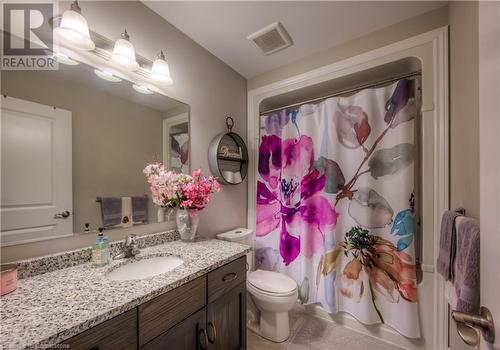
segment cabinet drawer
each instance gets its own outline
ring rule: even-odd
[[[208,302],[212,302],[230,290],[246,280],[246,255],[238,259],[219,268],[213,271],[208,274]]]
[[[137,349],[137,309],[135,308],[110,320],[104,322],[90,329],[67,340],[62,343],[72,350],[86,350],[90,349],[109,350],[128,350]]]
[[[206,277],[202,276],[171,291],[161,295],[138,307],[139,311],[139,346],[142,346],[169,329],[206,305]]]

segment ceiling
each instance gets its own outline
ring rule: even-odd
[[[280,2],[268,1],[249,1],[223,2],[203,1],[199,2],[185,1],[144,1],[146,5],[246,78],[251,78],[276,68],[383,28],[401,21],[444,6],[447,2],[433,1],[284,1]],[[276,21],[280,21],[292,37],[294,45],[273,55],[265,56],[251,42],[246,39],[248,35]]]

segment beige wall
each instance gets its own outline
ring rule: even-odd
[[[200,168],[206,173],[210,172],[207,159],[207,149],[212,138],[225,130],[224,120],[227,115],[233,116],[235,123],[235,131],[246,137],[246,80],[232,69],[138,1],[97,1],[89,2],[85,1],[80,4],[92,30],[110,38],[117,38],[126,26],[138,54],[153,59],[161,49],[165,49],[174,83],[168,90],[168,95],[190,105],[191,136],[192,140],[191,164],[193,169]],[[202,214],[199,230],[201,236],[213,236],[219,232],[240,226],[246,226],[246,183],[238,186],[225,186]],[[90,245],[94,238],[90,236],[78,236],[67,239],[61,239],[1,248],[1,261],[7,261]],[[122,239],[130,230],[110,234],[112,239]],[[61,10],[70,7],[67,3],[60,5]],[[140,234],[144,228],[138,228],[132,231]]]
[[[479,217],[479,88],[478,31],[478,2],[450,2],[449,9],[450,41],[450,137],[451,186],[450,190],[451,208],[464,207],[470,216]]]
[[[449,24],[450,32],[450,156],[451,170],[450,204],[451,208],[465,207],[471,216],[479,217],[479,166],[478,75],[478,17],[477,2],[457,1],[437,10],[410,19],[333,48],[327,50],[261,75],[249,80],[247,85],[250,90],[356,55]]]
[[[296,75],[363,53],[407,38],[433,29],[441,27],[447,24],[447,7],[443,7],[439,9],[407,20],[390,26],[370,34],[318,53],[305,58],[285,66],[281,67],[248,80],[248,90],[250,90]]]
[[[96,230],[101,224],[100,206],[94,199],[99,196],[131,196],[145,194],[149,192],[141,169],[147,164],[161,158],[162,152],[162,112],[112,95],[104,89],[95,89],[79,81],[64,79],[49,71],[7,71],[2,73],[2,94],[72,111],[72,128],[73,232],[83,232],[85,223],[90,223],[90,230]],[[149,222],[157,222],[157,214],[150,200],[149,211]]]

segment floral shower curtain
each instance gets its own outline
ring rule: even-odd
[[[330,313],[346,311],[365,324],[384,323],[391,326],[405,336],[413,338],[420,337],[418,317],[414,236],[416,232],[414,191],[415,129],[416,107],[414,81],[401,80],[391,86],[364,90],[352,96],[330,98],[316,104],[306,104],[294,109],[285,109],[261,117],[261,124],[257,183],[256,268],[282,272],[293,278],[299,286],[299,299],[306,304],[319,304]]]

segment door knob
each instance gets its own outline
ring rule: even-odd
[[[70,212],[66,210],[67,211],[60,212],[62,213],[57,213],[54,215],[54,219],[64,219],[68,218],[71,214]]]
[[[476,315],[454,311],[451,312],[451,316],[457,323],[457,329],[460,336],[465,343],[472,346],[476,346],[479,342],[479,335],[471,329],[474,328],[479,329],[485,341],[489,343],[494,343],[495,339],[495,331],[493,318],[491,312],[485,307],[480,307],[480,315]]]

